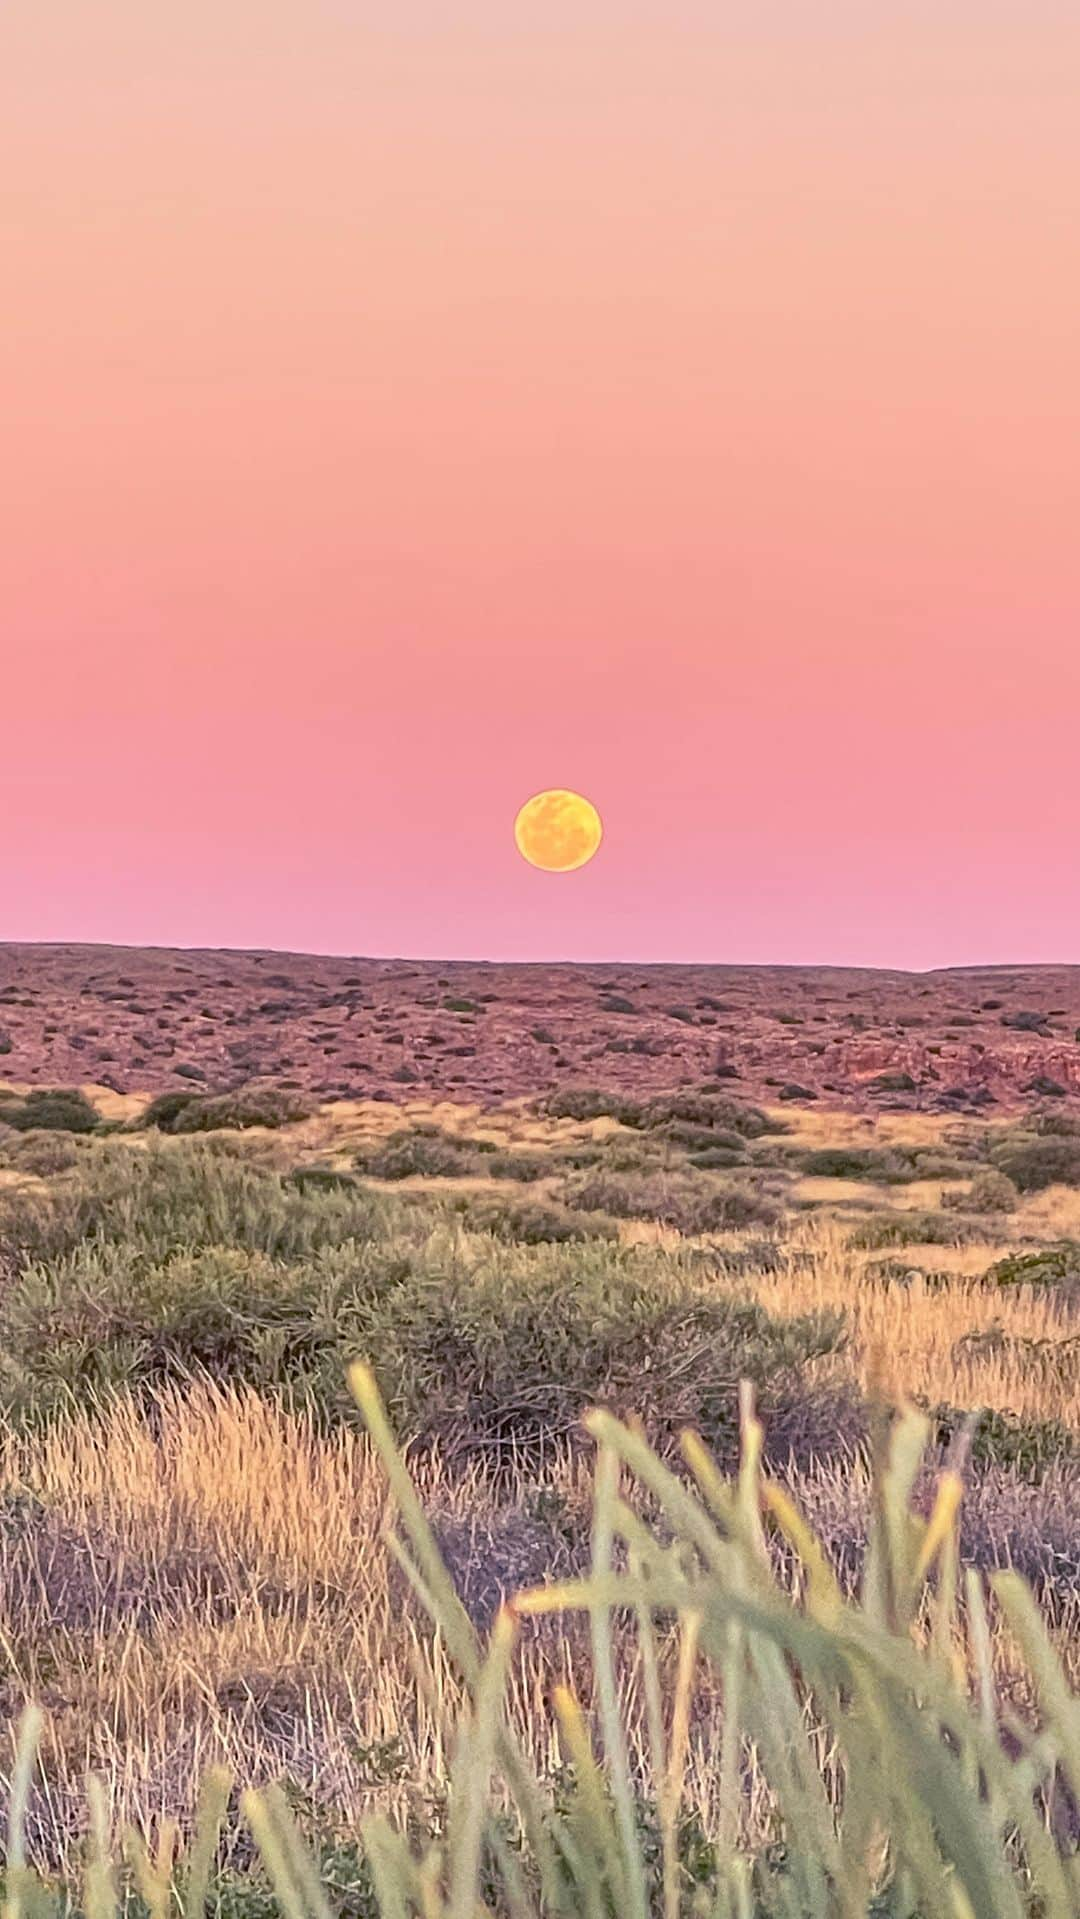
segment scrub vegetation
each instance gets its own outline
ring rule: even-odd
[[[0,1679],[8,1731],[0,1771],[14,1816],[4,1872],[10,1911],[251,1914],[368,1919],[717,1914],[1063,1915],[1080,1911],[1080,1192],[1069,1177],[1080,1135],[1059,1108],[1005,1121],[853,1116],[740,1103],[714,1084],[638,1101],[591,1086],[498,1107],[301,1100],[287,1088],[177,1094],[111,1120],[67,1088],[0,1098]]]

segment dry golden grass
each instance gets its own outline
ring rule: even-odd
[[[769,1311],[784,1315],[827,1308],[844,1312],[850,1329],[850,1356],[859,1384],[866,1390],[877,1380],[933,1403],[987,1407],[1034,1419],[1059,1419],[1074,1429],[1080,1427],[1080,1312],[1075,1304],[1048,1290],[1028,1287],[988,1288],[959,1270],[954,1281],[933,1288],[916,1278],[906,1287],[869,1277],[865,1270],[866,1256],[851,1252],[839,1225],[815,1222],[792,1245],[793,1254],[776,1272],[749,1276],[750,1291]],[[903,1248],[903,1258],[945,1270],[944,1254],[955,1256],[981,1274],[1000,1248]],[[1004,1335],[1006,1353],[974,1354],[960,1343],[968,1336],[993,1330]],[[1030,1343],[1043,1348],[1044,1363],[1037,1363]]]
[[[0,1640],[9,1670],[4,1699],[9,1728],[0,1784],[9,1768],[18,1708],[31,1695],[47,1708],[42,1791],[33,1810],[34,1851],[60,1866],[78,1849],[88,1767],[105,1776],[114,1819],[148,1830],[164,1815],[189,1818],[204,1768],[220,1762],[247,1780],[287,1779],[311,1798],[328,1824],[346,1828],[381,1803],[401,1817],[408,1805],[437,1799],[447,1777],[450,1730],[462,1693],[440,1646],[392,1573],[381,1535],[387,1507],[383,1479],[364,1438],[353,1429],[320,1435],[307,1420],[246,1392],[201,1385],[191,1391],[162,1393],[148,1410],[123,1397],[103,1412],[79,1412],[44,1435],[5,1439],[0,1452],[6,1523],[0,1531]],[[547,1774],[563,1760],[549,1707],[553,1683],[570,1680],[587,1700],[592,1669],[584,1630],[526,1637],[512,1683],[512,1708],[536,1766]],[[807,1471],[794,1489],[840,1560],[857,1555],[869,1492],[865,1469]],[[499,1515],[492,1486],[476,1472],[449,1478],[431,1462],[415,1467],[422,1496],[444,1521],[466,1528],[479,1554],[499,1543]],[[715,1817],[722,1702],[718,1684],[706,1682],[698,1699],[689,1758],[689,1796],[709,1826]],[[641,1673],[631,1660],[621,1678],[631,1753],[648,1747]],[[768,1836],[771,1800],[753,1768],[745,1780],[744,1824],[751,1837]],[[1067,1594],[1056,1618],[1056,1636],[1073,1671],[1080,1665],[1080,1616]],[[568,1505],[584,1498],[582,1466],[564,1459],[554,1483]],[[1007,1679],[1013,1653],[999,1637],[994,1655]],[[29,1512],[12,1524],[15,1491]]]
[[[166,1811],[187,1816],[203,1769],[221,1762],[252,1783],[285,1776],[319,1801],[330,1819],[352,1824],[375,1803],[437,1796],[446,1781],[448,1729],[461,1697],[439,1644],[404,1597],[382,1542],[385,1488],[364,1439],[352,1428],[321,1433],[311,1421],[247,1392],[204,1386],[163,1393],[148,1407],[123,1396],[34,1434],[0,1438],[0,1702],[10,1725],[26,1697],[37,1696],[50,1713],[35,1831],[42,1854],[60,1862],[77,1842],[88,1765],[106,1774],[116,1820],[146,1827]],[[849,1248],[850,1223],[872,1209],[937,1208],[942,1181],[904,1187],[821,1180],[794,1182],[792,1194],[823,1208],[792,1227],[778,1270],[715,1277],[780,1317],[836,1309],[850,1329],[845,1363],[864,1392],[885,1385],[935,1404],[988,1408],[1080,1429],[1080,1305],[1048,1290],[986,1288],[976,1278],[1017,1239],[1080,1236],[1080,1193],[1058,1188],[1025,1201],[1008,1226],[1008,1242],[899,1248],[897,1259],[952,1277],[944,1284],[889,1284],[866,1273],[878,1255]],[[629,1134],[613,1121],[542,1120],[519,1102],[492,1114],[473,1104],[338,1102],[275,1134],[254,1130],[232,1145],[272,1165],[342,1163],[393,1131],[420,1124],[529,1149]],[[1049,1576],[1074,1535],[1077,1498],[1061,1470],[1036,1489],[1007,1474],[974,1489],[978,1531],[1003,1558],[1021,1544],[1037,1563],[1041,1527]],[[477,1468],[444,1472],[430,1460],[417,1466],[422,1495],[444,1524],[469,1539],[474,1562],[491,1582],[516,1571],[505,1544],[508,1511],[536,1489],[492,1482]],[[513,1688],[514,1711],[542,1773],[562,1759],[548,1706],[553,1681],[571,1676],[587,1696],[589,1663],[584,1637],[557,1643],[541,1634],[525,1640]],[[788,1144],[942,1145],[957,1122],[903,1114],[877,1118],[783,1109]],[[867,1482],[859,1461],[805,1473],[797,1489],[840,1557],[856,1557]],[[688,1760],[692,1793],[710,1821],[722,1700],[705,1690]],[[1054,1626],[1072,1670],[1080,1670],[1080,1611],[1063,1575]],[[580,1521],[581,1469],[566,1458],[552,1467],[552,1489]],[[640,1670],[623,1673],[630,1744],[646,1744]],[[766,1834],[771,1804],[756,1771],[745,1780],[747,1831]],[[620,1238],[678,1248],[679,1234],[648,1221],[622,1221]],[[496,1181],[411,1179],[395,1187],[485,1190]],[[1006,1678],[1016,1659],[999,1635],[994,1654]],[[724,1243],[745,1253],[761,1236],[752,1231]]]

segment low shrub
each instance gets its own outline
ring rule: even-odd
[[[398,1424],[409,1438],[439,1441],[440,1450],[547,1447],[556,1437],[578,1441],[580,1416],[590,1403],[635,1410],[655,1440],[667,1447],[688,1423],[730,1452],[735,1435],[734,1385],[740,1375],[756,1380],[768,1405],[783,1403],[809,1361],[837,1352],[844,1339],[843,1321],[835,1315],[810,1315],[790,1321],[775,1321],[757,1305],[720,1295],[650,1249],[593,1244],[498,1250],[470,1269],[416,1271],[373,1309],[372,1353]]]
[[[786,1125],[755,1107],[743,1104],[722,1095],[706,1092],[678,1092],[657,1096],[646,1103],[639,1124],[650,1129],[662,1129],[677,1122],[733,1135],[752,1141],[767,1134],[783,1134]]]
[[[552,1092],[543,1103],[543,1111],[551,1117],[587,1121],[610,1116],[626,1126],[640,1126],[644,1109],[640,1102],[613,1091],[584,1087],[565,1087]]]
[[[176,1123],[186,1109],[202,1096],[190,1091],[171,1091],[153,1098],[138,1119],[137,1126],[141,1129],[150,1129],[170,1134],[176,1131]]]
[[[423,1129],[395,1131],[378,1144],[357,1154],[355,1162],[358,1169],[374,1178],[395,1181],[417,1176],[434,1177],[467,1177],[481,1170],[479,1156],[471,1144],[437,1128]]]
[[[314,1102],[301,1093],[269,1088],[245,1088],[216,1095],[165,1095],[164,1099],[173,1101],[173,1118],[163,1126],[159,1115],[153,1122],[159,1129],[179,1134],[258,1128],[277,1129],[310,1117],[315,1109]]]
[[[567,1182],[564,1191],[567,1202],[574,1207],[608,1213],[623,1219],[653,1220],[692,1236],[758,1224],[773,1225],[781,1210],[771,1198],[743,1185],[728,1184],[680,1173],[643,1175],[597,1170]]]
[[[960,1216],[914,1210],[876,1213],[861,1222],[850,1236],[849,1244],[855,1249],[874,1250],[914,1244],[945,1245],[958,1245],[977,1237],[984,1228]]]
[[[999,1287],[1026,1285],[1041,1287],[1074,1284],[1080,1280],[1080,1246],[1071,1241],[1007,1255],[987,1269],[984,1278],[988,1285]]]
[[[702,1170],[729,1170],[746,1166],[747,1162],[745,1152],[741,1147],[737,1148],[718,1145],[691,1151],[688,1155],[689,1164],[693,1167]]]
[[[1057,1420],[1024,1419],[1005,1411],[984,1408],[973,1416],[946,1405],[934,1407],[931,1414],[938,1443],[945,1446],[963,1428],[970,1430],[971,1460],[977,1467],[1010,1468],[1033,1480],[1040,1479],[1047,1470],[1080,1462],[1080,1438]]]
[[[1017,1187],[1003,1172],[990,1168],[979,1173],[967,1188],[945,1192],[942,1196],[942,1205],[944,1209],[965,1211],[975,1214],[1009,1214],[1016,1210],[1020,1197]]]
[[[4,1139],[0,1139],[0,1166],[39,1178],[48,1178],[68,1170],[77,1163],[84,1149],[75,1142],[84,1135],[70,1133],[33,1130],[24,1133],[12,1132]]]
[[[517,1150],[497,1151],[488,1154],[484,1162],[484,1170],[491,1178],[530,1183],[551,1175],[556,1169],[550,1155]]]
[[[454,1208],[471,1231],[488,1233],[501,1240],[527,1246],[581,1243],[591,1240],[613,1240],[618,1236],[615,1221],[598,1213],[586,1214],[551,1201],[532,1198],[517,1199],[490,1194],[475,1194],[462,1199]]]
[[[722,1148],[738,1153],[745,1159],[747,1148],[747,1140],[736,1131],[675,1119],[665,1120],[652,1131],[656,1136],[677,1146],[696,1150]]]
[[[1006,1175],[1021,1193],[1036,1192],[1057,1184],[1080,1185],[1080,1139],[1072,1136],[1047,1135],[1028,1138],[1017,1136],[1007,1138],[994,1148],[993,1161],[998,1170]]]
[[[6,1125],[20,1131],[40,1130],[76,1133],[90,1133],[99,1129],[100,1115],[85,1094],[78,1088],[35,1089],[21,1097],[6,1098],[0,1106],[0,1117]]]
[[[810,1150],[800,1155],[801,1169],[806,1176],[838,1179],[898,1182],[916,1177],[912,1156],[894,1148],[839,1146]]]
[[[152,1264],[211,1246],[236,1247],[282,1259],[298,1259],[317,1249],[371,1236],[397,1217],[387,1198],[359,1185],[350,1190],[302,1191],[278,1174],[220,1150],[217,1140],[150,1143],[141,1153],[120,1142],[102,1144],[81,1156],[78,1167],[43,1194],[0,1191],[0,1242],[19,1265],[65,1258],[88,1242],[125,1248],[133,1266],[144,1260]],[[0,1345],[3,1302],[0,1294]]]

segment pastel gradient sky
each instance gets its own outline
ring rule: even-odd
[[[135,0],[6,0],[0,18],[0,215],[4,260],[0,494],[0,939],[96,940],[410,955],[795,961],[906,965],[1080,958],[1080,11],[1073,0]],[[536,873],[515,852],[511,824],[520,801],[546,785],[580,788],[604,814],[606,843],[592,866],[561,879]]]

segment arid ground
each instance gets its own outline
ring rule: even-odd
[[[494,965],[330,958],[285,954],[66,946],[0,945],[0,1071],[15,1084],[93,1084],[124,1092],[157,1092],[189,1083],[218,1089],[258,1080],[296,1085],[327,1098],[416,1095],[486,1102],[587,1082],[642,1092],[693,1082],[718,1072],[748,1097],[862,1110],[1009,1111],[1038,1098],[1080,1097],[1080,967],[1000,967],[917,974],[820,968]]]
[[[634,1414],[665,1455],[684,1425],[703,1433],[725,1472],[737,1463],[737,1384],[751,1381],[765,1428],[767,1465],[808,1513],[846,1590],[856,1584],[868,1526],[868,1449],[882,1406],[904,1395],[928,1416],[929,1451],[916,1502],[949,1455],[965,1466],[962,1555],[982,1570],[1013,1563],[1029,1578],[1070,1673],[1080,1666],[1080,1121],[1073,1104],[1080,969],[917,977],[738,969],[480,968],[227,955],[7,948],[0,955],[8,1082],[0,1088],[0,1703],[10,1729],[31,1697],[48,1712],[31,1834],[40,1859],[66,1869],[78,1851],[87,1765],[106,1776],[117,1823],[189,1818],[201,1771],[222,1760],[242,1779],[282,1779],[312,1830],[342,1846],[374,1804],[411,1819],[437,1817],[459,1685],[381,1540],[386,1494],[343,1382],[349,1359],[371,1358],[465,1608],[483,1631],[504,1595],[580,1568],[589,1548],[587,1406]],[[587,1640],[535,1630],[523,1640],[513,1706],[541,1778],[557,1782],[561,1760],[548,1706],[554,1679],[590,1690]],[[711,1829],[723,1701],[705,1687],[692,1729],[688,1777],[694,1819]],[[994,1673],[1005,1713],[1031,1704],[1013,1643],[992,1619]],[[747,1772],[741,1830],[752,1848],[772,1831],[772,1799],[754,1761]],[[624,1702],[633,1740],[646,1740],[630,1670]]]

